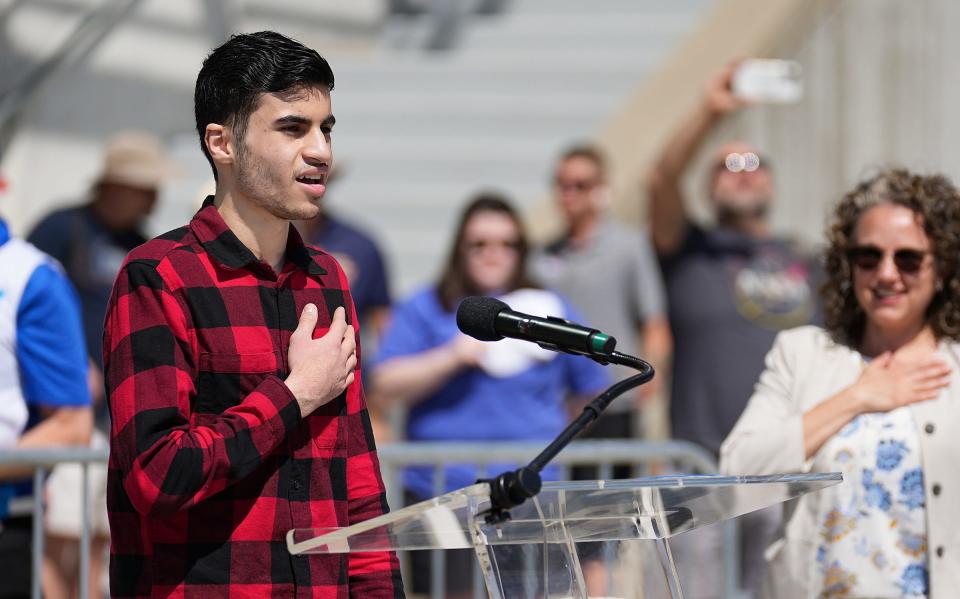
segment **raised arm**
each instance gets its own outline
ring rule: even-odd
[[[743,102],[735,97],[730,90],[730,82],[737,65],[733,63],[721,69],[708,81],[702,98],[675,134],[667,143],[645,179],[650,202],[649,209],[653,244],[660,255],[668,255],[677,250],[685,237],[688,222],[680,183],[684,173],[706,137],[723,116],[743,106]]]

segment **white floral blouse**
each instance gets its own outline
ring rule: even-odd
[[[864,414],[854,419],[819,451],[815,459],[815,471],[843,471],[845,483],[825,490],[820,515],[820,540],[816,556],[818,572],[823,577],[822,598],[875,598],[928,597],[927,533],[925,515],[925,494],[918,433],[909,408],[903,407],[887,413]]]

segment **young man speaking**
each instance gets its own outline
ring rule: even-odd
[[[112,421],[108,505],[112,536],[111,593],[118,597],[403,597],[396,556],[388,553],[293,557],[286,550],[285,535],[289,529],[346,526],[382,514],[387,508],[360,380],[355,313],[344,273],[330,255],[304,244],[289,221],[316,217],[332,162],[331,133],[334,122],[330,99],[334,81],[329,65],[318,53],[275,32],[233,36],[206,59],[198,76],[195,93],[196,123],[202,149],[213,168],[218,187],[189,224],[150,241],[130,253],[116,281],[104,328],[104,367]]]

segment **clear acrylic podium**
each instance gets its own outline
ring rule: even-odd
[[[489,525],[484,515],[490,507],[488,483],[475,484],[350,527],[338,529],[297,529],[289,531],[286,543],[291,554],[336,553],[393,550],[451,549],[474,548],[489,596],[493,599],[534,597],[588,599],[582,564],[584,546],[603,546],[606,553],[617,552],[616,559],[626,564],[624,588],[632,589],[630,596],[682,598],[682,591],[669,540],[676,535],[773,505],[842,482],[840,473],[733,477],[708,475],[653,477],[623,480],[544,483],[541,493],[510,510],[511,520]],[[652,555],[656,567],[649,573]]]

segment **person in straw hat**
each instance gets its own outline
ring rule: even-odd
[[[91,188],[87,202],[56,210],[43,219],[28,237],[29,241],[59,261],[77,290],[80,298],[85,342],[90,364],[89,386],[96,408],[96,427],[91,444],[95,447],[106,447],[110,420],[104,403],[101,367],[101,344],[104,317],[113,282],[128,252],[146,241],[140,229],[156,203],[161,185],[179,172],[178,166],[168,158],[160,140],[152,134],[140,131],[123,131],[112,136],[106,144],[102,166]],[[47,597],[65,597],[75,593],[79,572],[79,538],[81,534],[81,516],[77,499],[82,487],[82,477],[79,465],[63,465],[55,469],[47,484],[48,500],[44,568],[44,590]],[[99,596],[109,533],[106,511],[106,468],[90,468],[91,521],[93,540],[91,551],[90,596]]]

